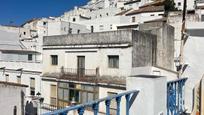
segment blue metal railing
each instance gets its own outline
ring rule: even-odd
[[[126,115],[129,115],[129,110],[134,101],[136,97],[139,92],[140,91],[134,90],[132,91],[130,91],[122,93],[112,96],[111,96],[94,101],[87,103],[74,106],[71,106],[67,108],[62,109],[47,113],[43,114],[44,115],[59,115],[57,114],[63,115],[67,115],[67,113],[71,111],[76,110],[78,111],[78,115],[83,115],[85,110],[87,107],[91,107],[93,111],[94,115],[97,115],[99,111],[99,104],[103,102],[105,102],[106,108],[106,115],[110,115],[110,107],[111,101],[115,99],[117,104],[116,115],[120,115],[120,108],[121,98],[124,96],[126,100]]]
[[[180,79],[168,82],[167,85],[167,115],[179,115],[185,111],[184,108],[184,101],[185,103],[184,96],[184,89],[185,83],[187,79],[188,78],[182,78]]]

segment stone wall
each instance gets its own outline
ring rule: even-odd
[[[140,25],[139,28],[142,32],[143,31],[153,34],[157,36],[156,44],[156,57],[155,61],[156,61],[154,66],[157,66],[172,70],[173,70],[174,60],[174,29],[173,27],[162,22],[156,22],[152,23],[148,23]]]
[[[155,45],[156,40],[156,36],[155,36],[151,34],[146,34],[142,32],[137,31],[133,31],[132,44],[132,67],[134,67],[149,66],[153,65],[154,55],[155,55],[156,43]]]
[[[43,45],[46,46],[50,46],[54,45],[55,46],[72,45],[95,45],[112,44],[130,43],[131,43],[132,31],[133,30],[120,30],[120,31],[102,32],[98,33],[94,33],[78,34],[66,35],[52,36],[48,36],[44,37],[43,41]]]

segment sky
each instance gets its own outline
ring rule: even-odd
[[[75,7],[73,6],[80,6],[85,4],[90,0],[0,0],[0,25],[14,25],[18,26],[24,23],[24,22],[33,18],[47,17],[52,16],[59,16],[63,14],[65,12]]]

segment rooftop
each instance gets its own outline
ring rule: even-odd
[[[45,36],[43,39],[43,45],[44,47],[49,46],[61,46],[84,45],[97,45],[97,47],[101,47],[104,45],[109,45],[110,47],[116,45],[121,45],[125,44],[128,46],[130,46],[132,44],[133,38],[137,39],[132,35],[136,36],[147,35],[151,35],[140,31],[134,30],[118,30],[116,31],[101,32],[93,33],[77,34],[67,35],[49,36]]]
[[[142,7],[138,9],[132,11],[126,14],[126,15],[130,15],[142,13],[153,12],[160,12],[164,11],[164,6],[149,6],[145,7]]]

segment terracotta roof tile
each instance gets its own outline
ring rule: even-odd
[[[164,6],[150,6],[146,7],[140,8],[136,10],[134,10],[126,14],[127,15],[132,15],[142,13],[153,12],[157,12],[164,11]]]

